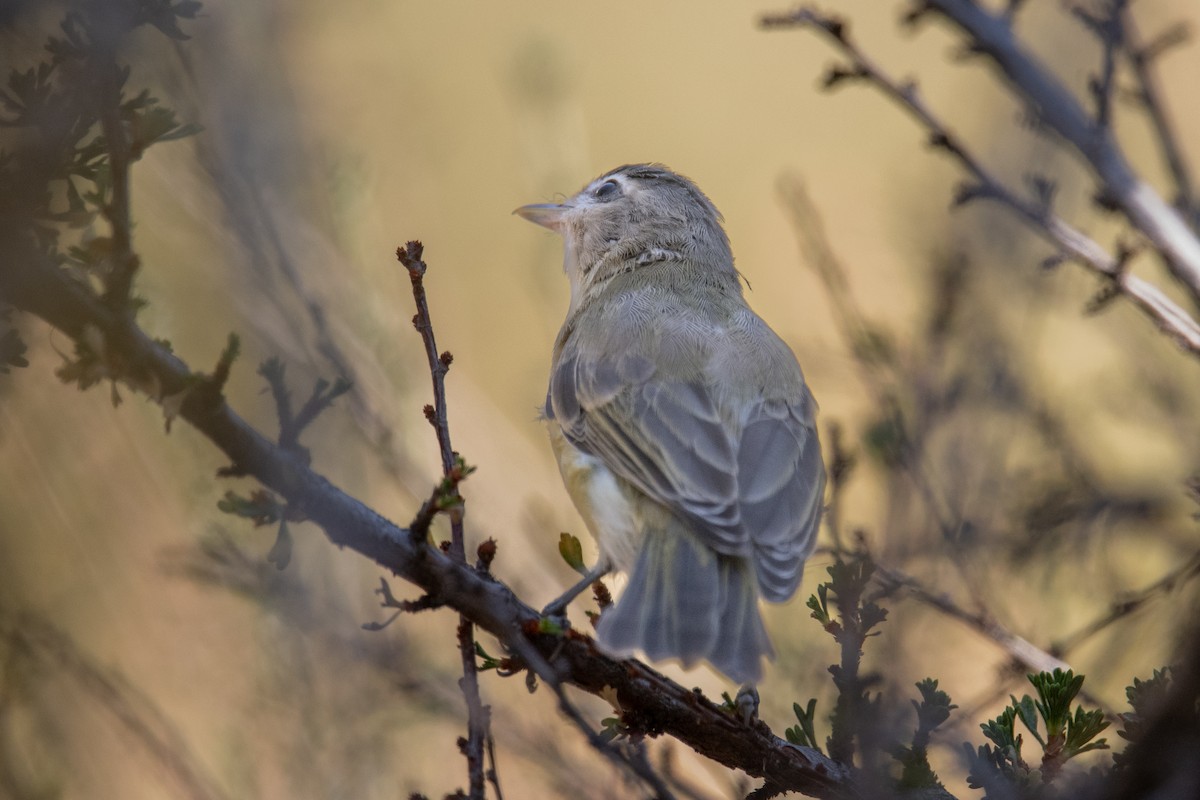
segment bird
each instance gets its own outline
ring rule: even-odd
[[[720,212],[694,182],[657,163],[623,165],[596,178],[565,202],[524,205],[513,213],[562,235],[570,297],[566,317],[554,344],[543,417],[566,489],[598,546],[599,560],[585,578],[548,607],[546,613],[563,612],[571,600],[598,578],[615,571],[628,577],[623,593],[598,619],[595,639],[601,650],[620,658],[642,653],[652,661],[677,661],[686,669],[704,661],[734,681],[753,686],[763,678],[763,660],[775,656],[759,610],[759,599],[780,604],[794,595],[815,544],[823,508],[825,474],[815,419],[817,406],[792,349],[748,306]]]

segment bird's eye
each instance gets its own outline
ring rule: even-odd
[[[603,200],[607,200],[616,196],[620,190],[620,184],[614,179],[610,179],[601,184],[594,192],[594,196],[598,199]]]

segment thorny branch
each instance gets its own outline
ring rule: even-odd
[[[930,134],[930,144],[954,156],[973,178],[976,184],[962,187],[954,201],[959,205],[977,199],[994,200],[1010,208],[1034,230],[1059,248],[1062,256],[1076,261],[1104,278],[1181,347],[1195,356],[1200,356],[1200,324],[1156,286],[1128,272],[1127,258],[1111,255],[1093,240],[1052,212],[1044,198],[1026,199],[1009,189],[985,167],[927,106],[913,83],[897,81],[889,76],[855,44],[844,20],[806,7],[795,11],[764,16],[761,23],[767,28],[799,27],[814,30],[826,38],[851,61],[849,67],[834,67],[823,80],[827,88],[849,80],[865,80],[911,114]],[[1169,220],[1179,221],[1177,215],[1163,204]],[[1147,236],[1159,246],[1159,241],[1143,228]],[[988,17],[995,26],[1003,25],[1000,20]],[[1180,240],[1180,235],[1172,235],[1171,242]],[[1168,224],[1169,233],[1180,234]],[[1185,229],[1182,239],[1192,238]],[[1140,193],[1152,192],[1144,186]]]

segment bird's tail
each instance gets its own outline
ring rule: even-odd
[[[678,659],[686,668],[704,659],[733,680],[742,683],[757,683],[762,677],[762,656],[775,656],[759,614],[757,589],[752,567],[746,559],[719,555],[699,541],[674,519],[668,531],[648,530],[627,587],[618,602],[603,613],[597,626],[597,639],[602,649],[622,657],[640,651],[652,660]]]

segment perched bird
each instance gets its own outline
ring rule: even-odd
[[[559,612],[594,579],[615,569],[630,576],[623,596],[599,618],[597,640],[602,649],[621,657],[639,650],[652,660],[677,659],[687,668],[704,659],[736,682],[754,683],[762,679],[762,657],[775,655],[759,613],[758,600],[785,602],[796,590],[820,522],[825,475],[814,418],[816,406],[792,351],[747,305],[719,211],[694,183],[658,164],[624,165],[597,178],[565,203],[525,205],[513,213],[559,233],[564,239],[564,268],[570,283],[570,307],[554,346],[545,418],[564,483],[597,543],[600,555],[596,570],[547,609]]]

